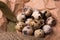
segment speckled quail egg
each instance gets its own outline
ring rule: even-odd
[[[50,12],[48,10],[47,13],[45,15],[47,18],[52,16]]]
[[[46,21],[46,24],[53,26],[56,24],[56,20],[52,17],[48,17]]]
[[[36,10],[34,10],[32,14],[32,17],[35,19],[40,19],[41,17],[40,11]]]
[[[40,28],[41,25],[39,20],[30,20],[30,21],[25,23],[28,23],[26,24],[32,27],[33,29],[37,29]]]
[[[31,16],[33,12],[32,8],[31,7],[25,6],[23,9],[24,14],[27,16]]]
[[[35,29],[34,36],[39,38],[44,36],[44,31],[40,29],[37,29],[36,31]]]
[[[28,35],[32,35],[33,34],[33,30],[31,26],[25,26],[22,31],[23,34]]]
[[[41,27],[41,25],[39,21],[37,20],[35,20],[31,22],[31,24],[33,28],[33,29],[37,29]]]
[[[23,27],[24,29],[25,23],[23,22],[18,22],[16,26],[15,27],[16,30],[21,31],[22,31]]]
[[[51,32],[52,30],[51,26],[49,25],[44,25],[43,27],[43,31],[47,34]]]
[[[24,14],[21,13],[17,15],[17,18],[18,22],[25,21],[26,17]]]

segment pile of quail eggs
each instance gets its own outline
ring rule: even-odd
[[[16,24],[15,29],[22,33],[22,34],[27,35],[32,35],[36,37],[42,37],[46,35],[44,34],[48,34],[52,32],[52,26],[56,25],[56,21],[54,17],[53,18],[50,12],[46,10],[40,11],[36,9],[34,10],[30,7],[24,7],[21,14],[20,12],[17,16],[18,23]]]

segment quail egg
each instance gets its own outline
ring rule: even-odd
[[[19,23],[20,22],[23,21],[21,22],[25,21],[26,17],[24,14],[21,13],[17,15],[17,19]]]
[[[46,24],[53,26],[56,25],[56,20],[52,17],[48,17],[46,21]]]
[[[35,19],[40,19],[41,17],[41,15],[39,11],[38,10],[34,10],[32,14],[32,17]]]
[[[31,26],[25,26],[22,31],[23,34],[28,35],[32,35],[33,34],[33,30]]]
[[[25,23],[23,22],[18,22],[16,26],[15,27],[16,30],[21,31],[22,31],[23,27],[24,29]]]
[[[30,7],[25,6],[23,9],[24,14],[27,16],[31,16],[33,12],[32,8]]]
[[[36,29],[38,30],[35,30],[34,35],[35,37],[40,38],[44,36],[44,31],[40,29]]]
[[[43,31],[47,34],[51,32],[52,30],[51,26],[49,25],[44,25],[43,27]]]

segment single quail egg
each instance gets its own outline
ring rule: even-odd
[[[17,15],[17,20],[20,21],[18,22],[25,21],[26,17],[24,14],[21,13]]]
[[[37,29],[41,27],[40,26],[39,22],[35,21],[32,21],[31,24],[33,28],[33,29]]]
[[[31,16],[33,12],[32,8],[30,7],[25,6],[23,9],[24,14],[27,16]]]
[[[51,32],[52,30],[51,26],[49,25],[44,25],[43,27],[43,31],[47,34]]]
[[[33,30],[31,26],[25,26],[22,31],[23,34],[28,35],[32,35],[33,34]]]
[[[18,22],[16,26],[15,27],[16,30],[21,31],[22,31],[23,27],[24,29],[25,23],[23,22]]]
[[[35,19],[40,19],[41,17],[41,15],[39,11],[38,10],[34,10],[32,14],[32,17]]]
[[[56,20],[52,17],[48,17],[46,21],[46,24],[53,26],[56,25]]]
[[[51,17],[51,14],[48,10],[46,14],[45,13],[46,18]]]
[[[44,31],[40,29],[37,29],[36,31],[35,29],[34,36],[40,38],[44,36]]]

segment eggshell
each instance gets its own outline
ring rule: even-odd
[[[39,38],[44,36],[44,31],[40,29],[36,30],[35,29],[34,36]]]

